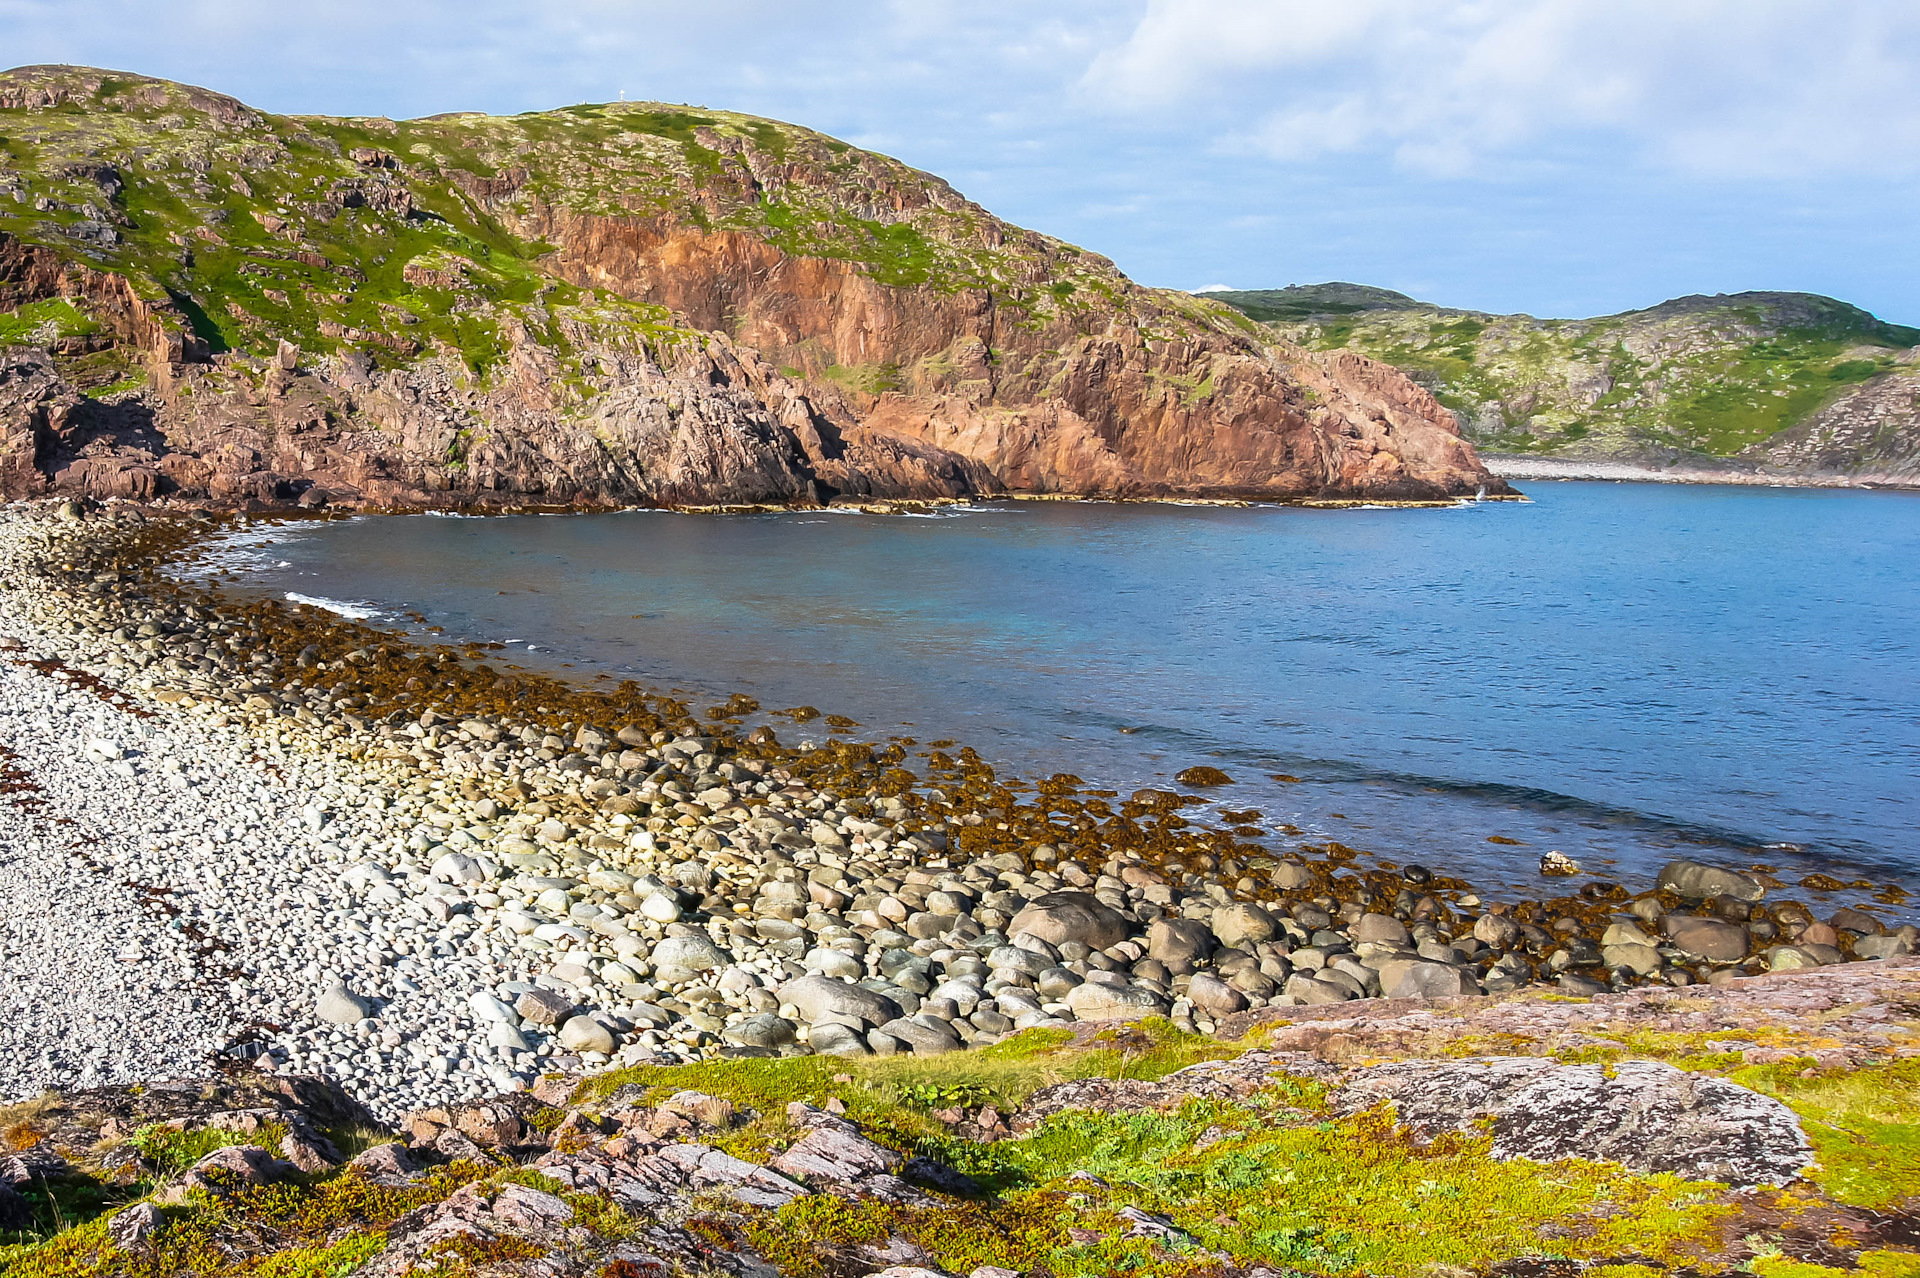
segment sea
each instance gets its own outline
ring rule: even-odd
[[[969,744],[1003,772],[1032,779],[1064,771],[1125,794],[1204,763],[1234,779],[1207,794],[1217,807],[1254,812],[1273,850],[1331,839],[1393,863],[1415,861],[1497,893],[1542,896],[1538,857],[1551,849],[1637,891],[1676,857],[1766,868],[1788,885],[1817,872],[1850,885],[1809,899],[1869,903],[1890,884],[1920,895],[1920,493],[1542,481],[1526,485],[1528,500],[1418,509],[1001,501],[910,514],[633,512],[485,517],[372,516],[247,526],[208,547],[201,567],[229,589],[312,603],[427,639],[504,642],[504,661],[584,680],[627,677],[708,705],[745,692],[769,711],[804,705],[857,720],[853,737]],[[778,720],[782,741],[825,740],[825,728]]]

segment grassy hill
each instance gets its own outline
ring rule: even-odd
[[[1579,320],[1494,315],[1425,303],[1392,291],[1351,284],[1331,283],[1279,289],[1209,293],[1293,342],[1314,350],[1354,349],[1407,370],[1459,416],[1463,430],[1486,450],[1593,458],[1762,457],[1767,443],[1866,387],[1908,394],[1920,364],[1920,330],[1891,324],[1847,303],[1811,294],[1762,292],[1677,298],[1643,310]]]

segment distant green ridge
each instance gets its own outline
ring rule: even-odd
[[[1268,326],[1278,337],[1313,350],[1351,349],[1407,370],[1460,418],[1463,431],[1487,450],[1598,458],[1697,455],[1731,458],[1803,423],[1850,391],[1881,378],[1907,379],[1920,370],[1920,330],[1888,323],[1857,307],[1820,295],[1779,291],[1680,297],[1637,311],[1580,320],[1547,319],[1446,308],[1379,287],[1335,282],[1205,294]]]

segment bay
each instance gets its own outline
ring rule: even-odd
[[[1538,482],[1529,501],[1407,511],[1006,501],[907,517],[819,511],[753,515],[382,516],[278,526],[229,538],[206,562],[240,571],[246,589],[318,601],[406,629],[443,626],[446,637],[512,641],[519,664],[641,680],[707,700],[744,690],[770,709],[806,704],[859,720],[858,737],[955,738],[1020,776],[1066,771],[1125,792],[1205,762],[1236,778],[1210,796],[1232,809],[1259,809],[1271,848],[1332,838],[1395,861],[1417,860],[1499,890],[1541,895],[1535,861],[1551,848],[1637,888],[1676,854],[1920,887],[1920,497],[1908,493]],[[785,741],[825,736],[819,723],[779,728]]]

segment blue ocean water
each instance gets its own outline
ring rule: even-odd
[[[1123,791],[1207,762],[1236,778],[1219,800],[1395,860],[1415,859],[1503,890],[1540,892],[1535,862],[1550,847],[1638,887],[1675,854],[1920,886],[1920,495],[1896,493],[1541,482],[1530,501],[1426,511],[1007,502],[914,517],[827,513],[708,516],[653,512],[488,518],[372,517],[250,531],[210,557],[243,568],[246,588],[335,602],[402,624],[415,613],[454,636],[514,641],[518,663],[616,675],[703,695],[747,691],[770,709],[806,703],[856,718],[865,737],[955,738],[1023,776],[1066,770]]]

